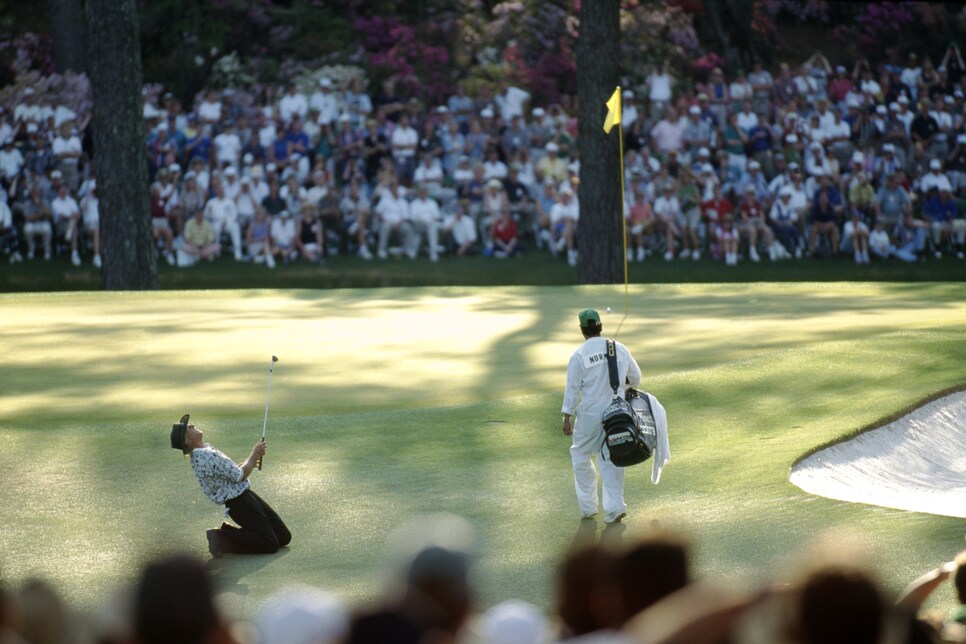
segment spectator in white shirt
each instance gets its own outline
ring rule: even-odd
[[[214,232],[215,242],[219,242],[223,233],[227,232],[231,239],[234,256],[237,262],[242,259],[241,233],[238,218],[238,213],[234,201],[226,195],[224,188],[218,183],[214,188],[215,194],[206,204],[204,213]]]
[[[404,240],[409,233],[408,210],[408,205],[396,180],[391,180],[387,187],[381,190],[378,202],[375,207],[375,212],[378,218],[379,237],[377,255],[381,259],[387,259],[388,255],[387,249],[390,237],[394,233],[401,235]]]
[[[270,229],[272,251],[273,255],[281,259],[285,264],[297,258],[298,252],[295,248],[295,239],[298,232],[298,228],[290,212],[286,210],[282,210],[277,216],[273,217]]]
[[[308,112],[308,102],[303,94],[298,92],[298,89],[295,83],[289,82],[286,93],[279,101],[279,114],[282,120],[287,126],[295,117],[303,121]]]
[[[938,189],[940,193],[944,191],[952,193],[952,188],[951,183],[948,178],[942,171],[942,162],[938,159],[932,159],[929,166],[931,170],[922,177],[920,184],[920,192],[923,196],[928,195],[930,190],[934,188]]]
[[[318,115],[317,123],[320,125],[332,124],[339,117],[339,103],[337,94],[333,91],[331,78],[323,77],[319,79],[319,88],[311,97],[309,103],[309,107],[317,111]]]
[[[7,139],[3,142],[3,146],[0,150],[0,180],[5,188],[9,189],[15,179],[16,179],[24,165],[25,160],[22,154],[18,148],[14,146],[13,137]]]
[[[392,131],[390,138],[391,153],[396,164],[397,171],[400,181],[404,185],[408,185],[412,180],[416,164],[416,150],[419,138],[417,131],[410,125],[410,115],[404,111],[400,116],[398,124]]]
[[[429,196],[427,184],[417,184],[415,199],[410,203],[408,211],[409,229],[405,243],[405,253],[411,259],[416,259],[423,235],[427,237],[429,256],[432,262],[438,261],[438,230],[441,219],[440,209],[436,201]]]
[[[453,214],[446,218],[443,223],[443,229],[452,236],[452,240],[454,248],[453,252],[455,256],[460,257],[472,252],[474,246],[477,240],[476,226],[472,218],[465,214],[463,207],[457,203],[454,208]]]
[[[200,124],[216,124],[221,120],[222,110],[222,104],[214,90],[208,90],[205,97],[199,105],[197,109],[197,117]]]
[[[57,196],[51,201],[51,213],[54,219],[55,228],[58,235],[62,235],[64,239],[71,242],[71,261],[74,266],[79,266],[81,262],[78,247],[78,227],[81,215],[79,207],[74,198],[70,194],[66,183],[60,183],[57,192]],[[59,172],[55,171],[59,176]]]
[[[225,126],[224,130],[214,138],[214,143],[216,158],[219,168],[223,168],[227,165],[237,167],[240,161],[240,154],[243,146],[240,138],[236,132],[233,123],[227,122]]]
[[[57,167],[63,173],[65,183],[74,191],[78,185],[78,169],[82,151],[81,139],[73,132],[73,122],[65,122],[61,127],[58,135],[53,141],[51,150],[57,162]]]

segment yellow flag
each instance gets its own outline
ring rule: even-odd
[[[606,104],[608,111],[603,126],[604,133],[609,133],[615,125],[620,125],[622,119],[621,102],[621,89],[618,85]]]

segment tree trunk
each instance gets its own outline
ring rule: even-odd
[[[754,60],[759,59],[760,54],[751,27],[753,12],[752,0],[715,0],[704,2],[705,14],[711,26],[711,30],[720,50],[724,52],[727,68],[731,70],[742,67],[749,67]]]
[[[53,58],[55,71],[62,74],[69,70],[78,73],[85,73],[87,69],[86,34],[85,27],[83,0],[48,0],[48,13],[50,21],[52,34]]]
[[[139,31],[135,0],[87,0],[90,75],[93,93],[93,138],[96,151],[96,178],[98,187],[102,254],[102,285],[107,290],[145,290],[158,288],[157,267],[157,251],[152,239],[141,94],[142,80]]]
[[[619,125],[606,134],[602,130],[607,110],[606,103],[619,83],[619,62],[620,43],[619,0],[581,1],[579,35],[577,50],[577,69],[580,166],[578,246],[579,250],[577,276],[579,283],[618,283],[624,281],[623,262],[623,209],[621,193],[622,179],[620,170]]]

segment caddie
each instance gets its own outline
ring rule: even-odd
[[[564,435],[572,436],[571,454],[576,492],[581,518],[588,519],[596,516],[599,507],[597,490],[598,472],[601,480],[604,523],[619,523],[626,515],[627,508],[623,498],[624,470],[611,463],[604,443],[604,433],[601,422],[602,411],[611,403],[613,397],[606,354],[606,339],[601,337],[602,327],[599,313],[593,309],[585,309],[578,314],[580,329],[586,341],[571,355],[567,370],[566,388],[562,408],[562,430]],[[623,398],[627,386],[637,387],[641,379],[640,368],[626,347],[615,341],[619,381],[620,385],[618,393]]]
[[[209,549],[212,557],[219,558],[228,553],[243,554],[272,554],[291,542],[291,534],[283,521],[269,505],[251,490],[248,478],[260,458],[266,451],[266,444],[262,441],[256,443],[247,459],[239,464],[204,441],[203,433],[189,422],[190,414],[185,414],[178,423],[173,424],[171,432],[171,447],[190,455],[191,465],[203,492],[213,502],[224,505],[227,514],[239,527],[223,522],[220,528],[206,530]]]

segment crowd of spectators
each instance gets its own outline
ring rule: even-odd
[[[732,642],[802,644],[910,644],[966,641],[966,550],[911,582],[893,601],[870,568],[858,562],[864,558],[837,540],[809,547],[791,573],[750,590],[739,590],[693,575],[690,543],[680,535],[655,527],[641,535],[626,539],[621,524],[596,534],[596,524],[582,520],[577,536],[556,567],[552,605],[547,611],[522,600],[506,600],[485,608],[480,605],[474,573],[475,546],[452,533],[473,534],[462,518],[433,514],[424,541],[389,566],[395,570],[387,587],[372,599],[352,606],[330,591],[295,581],[269,596],[249,615],[230,615],[216,599],[218,588],[208,565],[190,555],[162,556],[146,564],[132,590],[122,591],[93,612],[82,613],[69,607],[54,587],[38,578],[25,581],[15,591],[0,591],[0,642],[7,644],[207,644],[546,644],[564,641],[607,644],[728,644]],[[958,604],[948,609],[922,609],[931,593],[950,581]]]
[[[146,91],[143,106],[152,226],[160,251],[169,264],[184,266],[230,254],[236,261],[321,263],[331,254],[355,254],[366,260],[425,253],[431,261],[477,253],[503,258],[531,249],[577,262],[580,173],[574,100],[537,106],[528,91],[503,81],[469,95],[462,83],[443,105],[426,105],[418,97],[400,96],[391,77],[371,96],[358,77],[338,84],[323,76],[309,93],[294,83],[262,92],[254,104],[242,103],[232,89],[202,92],[188,113],[172,94]],[[903,262],[964,253],[966,180],[965,76],[960,50],[952,44],[938,64],[912,53],[900,63],[857,61],[849,68],[832,65],[820,52],[797,67],[783,62],[773,72],[756,63],[750,71],[714,69],[707,79],[677,79],[661,64],[637,87],[624,89],[621,126],[625,144],[625,209],[629,261],[710,257],[726,263],[846,254],[859,264],[895,257]],[[88,251],[100,266],[98,199],[86,123],[66,107],[42,100],[28,87],[11,113],[0,112],[0,246],[13,262],[69,253],[75,266]]]

